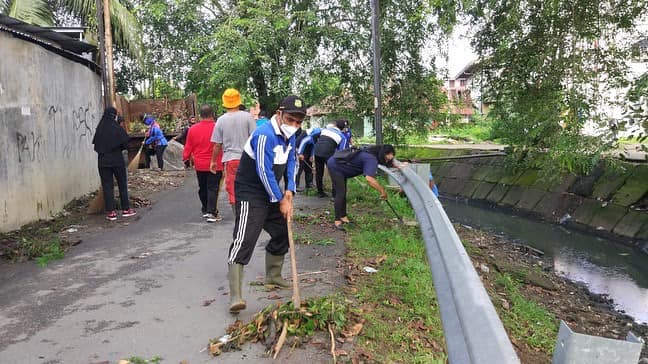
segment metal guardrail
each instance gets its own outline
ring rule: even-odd
[[[405,192],[417,216],[426,246],[426,250],[431,269],[441,316],[450,363],[467,364],[491,364],[520,363],[495,309],[456,232],[437,198],[433,195],[425,181],[409,168],[403,168],[399,170],[391,170],[381,166],[381,169],[397,181]]]

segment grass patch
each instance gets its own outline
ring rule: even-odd
[[[487,119],[479,119],[474,122],[466,123],[454,123],[448,126],[441,127],[434,130],[432,134],[446,136],[452,139],[474,142],[492,141],[492,121]]]
[[[161,362],[163,358],[159,356],[155,356],[150,359],[146,359],[138,356],[133,356],[128,359],[128,363],[131,364],[157,364]]]
[[[321,240],[315,242],[315,245],[324,246],[329,246],[336,245],[336,243],[335,239],[329,238]]]
[[[438,363],[445,363],[447,359],[444,349],[444,338],[435,294],[421,236],[418,229],[402,227],[392,221],[393,214],[386,204],[380,203],[377,194],[372,194],[363,188],[361,184],[349,183],[348,204],[357,204],[356,208],[349,211],[362,211],[351,216],[363,228],[349,233],[349,255],[353,262],[361,268],[377,256],[385,257],[374,274],[358,276],[354,291],[348,295],[360,307],[366,307],[363,316],[366,320],[365,328],[361,334],[356,345],[373,354],[375,362]],[[389,200],[401,216],[414,216],[407,200],[391,195]]]
[[[41,248],[42,248],[41,254],[35,258],[36,262],[38,266],[43,267],[47,266],[51,261],[63,259],[65,255],[65,251],[61,243],[61,239],[57,237],[55,240]]]
[[[553,350],[558,331],[558,320],[554,315],[536,303],[523,297],[519,290],[521,284],[518,280],[507,274],[498,273],[495,282],[499,286],[505,289],[507,295],[511,302],[511,306],[509,310],[503,309],[499,310],[500,317],[511,336],[521,342],[525,342],[531,347],[546,353],[551,354]]]

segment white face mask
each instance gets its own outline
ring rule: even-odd
[[[286,137],[286,138],[290,138],[293,134],[295,134],[298,129],[298,128],[294,126],[290,126],[285,124],[282,124],[280,127],[281,130]]]

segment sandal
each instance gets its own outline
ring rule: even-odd
[[[335,229],[339,231],[346,232],[345,228],[342,225],[344,224],[334,224]]]

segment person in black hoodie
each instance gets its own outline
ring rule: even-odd
[[[98,168],[102,186],[104,192],[106,219],[113,221],[117,219],[117,214],[114,208],[114,190],[113,175],[117,180],[123,217],[128,217],[136,215],[136,212],[130,208],[127,184],[127,175],[126,164],[122,152],[128,147],[129,137],[125,130],[119,124],[119,118],[117,111],[114,107],[107,107],[96,129],[93,139],[94,149],[98,154]]]

